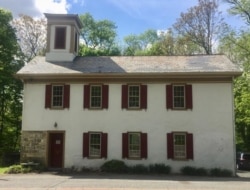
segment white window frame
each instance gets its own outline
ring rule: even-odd
[[[185,133],[173,133],[173,141],[174,159],[186,159],[187,157],[187,149],[186,151],[187,143],[187,134]],[[181,144],[176,144],[177,142],[176,143],[177,139],[176,140],[177,136],[181,136],[184,137],[184,144],[180,145]]]
[[[131,158],[141,158],[141,133],[137,132],[129,132],[128,135],[128,157]],[[138,143],[130,143],[131,139],[130,139],[132,135],[137,135],[139,138]],[[135,147],[139,147],[137,149],[133,148]]]
[[[102,90],[102,85],[90,85],[90,108],[94,109],[98,109],[102,108],[102,95],[103,97]],[[100,96],[93,96],[92,93],[92,87],[100,87]],[[100,98],[100,105],[98,106],[93,106],[92,103],[92,101],[93,103],[92,98]]]
[[[131,109],[136,109],[140,108],[140,102],[141,104],[140,100],[141,99],[140,95],[141,97],[140,93],[141,89],[140,90],[140,85],[128,85],[128,108]],[[130,106],[130,101],[131,103],[130,98],[138,98],[138,106]],[[131,90],[129,89],[133,87],[138,87],[138,96],[134,95],[130,95]]]
[[[101,156],[102,139],[102,134],[100,133],[94,132],[90,132],[89,135],[89,157],[94,158],[100,158]],[[93,143],[91,142],[92,138],[92,135],[99,135],[100,139],[100,142],[98,143]],[[93,147],[94,146],[99,146],[99,147],[98,151],[95,151]]]
[[[186,92],[185,85],[180,85],[182,84],[178,85],[173,85],[173,108],[176,109],[185,109],[186,107]],[[175,95],[175,87],[183,87],[183,94],[184,92],[183,96],[177,95]],[[175,98],[183,98],[183,106],[176,106],[175,103]]]
[[[52,85],[52,93],[51,100],[52,98],[51,103],[51,107],[54,108],[63,108],[64,100],[64,85]],[[61,87],[62,89],[62,94],[60,95],[54,95],[54,93],[55,89],[53,89],[57,87]],[[61,100],[61,105],[54,105],[55,101],[54,102],[54,98],[60,98]]]

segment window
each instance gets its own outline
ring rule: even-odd
[[[107,158],[107,133],[97,132],[89,132],[87,133],[83,133],[83,157],[94,158]]]
[[[180,134],[182,133],[178,134],[179,133],[175,134],[174,135],[174,158],[179,159],[185,159],[186,157],[186,134]]]
[[[66,47],[66,27],[56,27],[55,30],[55,41],[54,48],[57,49],[65,49]]]
[[[147,85],[122,85],[122,109],[147,109]]]
[[[146,133],[136,132],[129,132],[127,133],[123,133],[122,136],[122,158],[137,159],[147,158],[147,135]]]
[[[53,85],[52,88],[52,107],[57,108],[61,108],[63,105],[63,86],[61,85]]]
[[[175,110],[182,109],[191,109],[193,108],[192,95],[192,85],[174,84],[173,86],[172,84],[166,86],[166,103],[167,109],[177,109]]]
[[[173,132],[167,134],[167,153],[168,159],[193,159],[193,135],[189,133],[183,132]]]
[[[75,45],[74,43],[75,47],[74,45],[74,50],[77,54],[78,50],[78,35],[79,34],[75,33]]]
[[[56,85],[46,85],[45,90],[45,108],[52,108],[56,109],[61,108],[69,108],[70,106],[70,85],[61,85],[54,84]]]
[[[140,151],[141,147],[140,146],[141,143],[139,142],[141,142],[140,137],[140,133],[129,133],[129,137],[128,135],[129,141],[129,146],[128,144],[129,148],[128,147],[129,151],[129,157],[132,158],[140,158],[140,154],[141,156]]]
[[[101,134],[99,133],[90,133],[89,136],[89,156],[92,157],[100,157],[101,155]]]
[[[109,96],[108,98],[109,86],[107,85],[84,85],[84,108],[91,109],[108,109],[108,102]]]
[[[173,88],[173,107],[176,108],[185,108],[185,90],[184,85],[174,85]]]
[[[91,87],[90,85],[91,91],[90,97],[91,95],[90,101],[91,99],[90,106],[92,108],[101,108],[102,102],[101,103],[102,97],[102,88],[99,84],[98,86],[96,85],[92,85]]]
[[[131,85],[129,86],[128,87],[128,107],[131,108],[139,108],[140,106],[140,86],[136,85],[138,86]]]

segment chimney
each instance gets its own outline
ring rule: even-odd
[[[82,28],[82,24],[77,14],[51,14],[45,13],[44,15],[46,16],[47,20],[47,42],[46,57],[46,61],[57,62],[70,62],[74,60],[78,53],[79,43],[80,29]]]

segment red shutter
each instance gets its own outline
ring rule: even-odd
[[[46,85],[45,92],[45,108],[51,108],[51,103],[52,89],[52,85]]]
[[[147,133],[141,133],[141,158],[145,158],[146,160],[147,156]]]
[[[173,133],[167,133],[167,158],[169,159],[173,159],[174,155],[173,142]]]
[[[192,97],[192,85],[187,85],[185,86],[186,96],[186,108],[188,109],[192,109],[193,108]]]
[[[102,133],[101,142],[101,158],[107,158],[107,146],[108,134],[106,133]]]
[[[83,157],[89,157],[89,133],[83,133]]]
[[[141,109],[147,109],[147,85],[141,85],[140,98],[141,98],[140,102],[141,101],[140,103]]]
[[[128,158],[128,133],[123,133],[122,136],[122,158]]]
[[[128,107],[128,85],[122,85],[122,109],[127,109]]]
[[[108,105],[109,93],[109,86],[107,85],[103,85],[102,88],[102,108],[107,109],[108,109]]]
[[[89,108],[90,106],[90,85],[84,85],[84,108]]]
[[[166,105],[167,109],[172,109],[173,107],[173,92],[172,85],[166,85]]]
[[[190,134],[188,132],[186,137],[187,139],[187,146],[186,144],[187,148],[186,146],[187,155],[187,159],[193,159],[193,134]]]
[[[64,85],[64,95],[63,108],[69,108],[70,106],[70,85]]]

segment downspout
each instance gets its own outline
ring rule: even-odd
[[[235,134],[236,136],[235,129],[236,131],[235,126],[235,112],[234,114],[235,109],[234,96],[234,79],[235,79],[233,75],[232,80],[231,90],[232,92],[231,91],[232,97],[232,123],[233,139],[233,154],[234,152],[233,159],[234,160],[233,167],[234,167],[233,176],[236,176],[236,168],[237,170],[236,165],[236,138]]]

